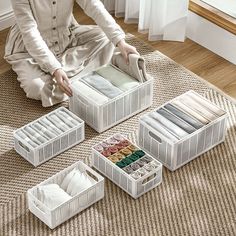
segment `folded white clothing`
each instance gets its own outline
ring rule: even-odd
[[[72,196],[74,196],[83,191],[87,189],[93,185],[95,181],[86,174],[86,172],[81,173],[79,170],[76,170],[76,172],[71,179],[71,180],[68,185],[67,189],[67,193],[71,195]]]
[[[165,138],[174,142],[178,141],[178,138],[177,138],[172,134],[158,121],[154,119],[147,115],[143,116],[142,116],[141,120],[143,120],[143,121],[154,129],[156,130],[164,136]]]
[[[71,128],[67,125],[54,113],[55,114],[51,114],[47,116],[47,119],[51,121],[56,127],[64,132],[68,131],[68,130]]]
[[[40,132],[35,131],[35,130],[28,125],[29,126],[25,126],[24,130],[35,138],[41,143],[43,143],[47,142],[47,139],[40,134]]]
[[[43,185],[38,187],[37,192],[37,198],[43,203],[50,209],[53,209],[57,207],[63,203],[71,199],[72,197],[66,193],[63,189],[58,186],[60,185],[54,184],[49,184],[47,185]]]
[[[57,112],[67,120],[71,122],[74,126],[78,125],[79,122],[80,124],[80,121],[74,118],[65,111],[60,110]]]
[[[31,139],[24,133],[20,130],[15,133],[22,139],[28,143],[31,147],[35,148],[39,145],[36,143]]]
[[[45,117],[44,117],[40,119],[39,122],[39,123],[52,132],[57,135],[59,135],[63,133],[64,132],[56,127],[58,126],[56,126]]]
[[[63,124],[64,122],[68,127],[73,128],[75,126],[74,122],[67,118],[62,114],[59,112],[57,112],[56,115],[62,122],[63,120]]]
[[[40,145],[42,144],[37,138],[33,136],[24,129],[22,129],[22,131],[29,139],[35,143],[35,144]]]
[[[51,133],[50,129],[46,128],[38,122],[36,122],[32,124],[32,128],[33,128],[39,132],[41,134],[46,136],[50,139],[55,138],[56,136],[52,131]]]
[[[81,81],[77,80],[76,80],[72,82],[71,87],[73,92],[73,96],[77,96],[77,94],[81,94],[82,96],[91,100],[95,103],[99,105],[102,105],[108,102],[109,100],[109,98],[93,89]]]
[[[115,86],[110,82],[106,79],[101,76],[95,72],[92,74],[88,75],[81,78],[81,82],[82,81],[90,86],[91,86],[106,96],[111,99],[116,97],[123,93],[124,92]]]
[[[202,123],[206,125],[207,124],[211,121],[207,119],[192,109],[181,102],[182,101],[176,100],[174,100],[170,103],[172,104],[181,110],[192,116],[198,120]]]
[[[186,137],[188,134],[187,132],[182,129],[178,126],[173,123],[160,114],[156,112],[153,112],[149,113],[149,116],[158,121],[171,133],[179,139]]]
[[[74,169],[68,173],[65,177],[60,185],[61,188],[65,191],[67,191],[68,186],[72,178],[76,172],[76,169]]]
[[[203,98],[199,95],[193,92],[189,92],[191,93],[185,94],[189,97],[190,97],[197,102],[213,113],[218,116],[221,116],[225,114],[225,111],[219,108],[214,104],[206,99]]]
[[[202,116],[206,118],[211,121],[212,121],[218,118],[218,116],[208,110],[203,106],[202,107],[201,103],[197,102],[190,97],[186,95],[183,95],[185,96],[179,98],[178,100],[182,102],[184,104],[192,109]]]
[[[127,91],[134,88],[140,84],[137,80],[127,74],[123,72],[117,68],[111,65],[107,65],[102,67],[101,67],[96,70],[97,73],[109,81],[118,88],[123,91]]]

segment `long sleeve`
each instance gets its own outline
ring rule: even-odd
[[[46,43],[43,39],[39,31],[31,9],[30,4],[28,0],[11,0],[15,16],[16,21],[19,28],[26,48],[28,52],[35,60],[40,66],[43,70],[52,74],[57,68],[61,68],[61,65],[52,52],[51,52]]]
[[[125,35],[123,31],[113,18],[108,12],[105,8],[103,4],[100,0],[76,0],[76,1],[88,16],[89,16],[95,21],[98,26],[100,26],[111,42],[116,46],[117,44],[120,40],[125,38]]]

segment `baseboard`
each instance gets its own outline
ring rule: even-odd
[[[9,27],[14,24],[15,21],[13,11],[11,11],[9,12],[4,14],[0,16],[0,31],[5,29]]]
[[[187,34],[186,32],[187,37],[206,48],[210,50],[234,64],[236,64],[236,35],[231,33],[228,31],[207,20],[204,18],[190,11],[189,10],[187,28]]]

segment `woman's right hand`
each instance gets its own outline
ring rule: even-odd
[[[61,69],[57,69],[53,74],[53,77],[54,75],[56,82],[57,80],[57,83],[61,90],[65,93],[70,97],[72,96],[72,91],[69,85],[70,85],[70,82],[65,72]]]

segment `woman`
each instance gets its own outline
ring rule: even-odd
[[[105,9],[100,0],[77,0],[77,2],[87,15],[95,21],[98,26],[89,26],[79,25],[74,18],[72,11],[73,9],[74,0],[12,0],[12,4],[16,20],[16,24],[12,27],[7,40],[5,55],[5,59],[12,65],[12,69],[17,73],[17,78],[25,92],[27,97],[34,99],[41,100],[44,107],[51,106],[68,98],[66,95],[72,96],[72,92],[69,85],[69,78],[73,77],[79,74],[84,74],[93,69],[109,62],[113,53],[114,46],[118,46],[126,61],[128,53],[137,53],[136,49],[124,41],[125,34],[109,13]]]

